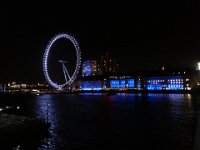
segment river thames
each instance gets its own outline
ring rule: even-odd
[[[193,150],[193,144],[197,111],[200,107],[200,95],[182,94],[122,94],[124,93],[109,96],[104,94],[97,94],[83,93],[85,94],[72,95],[62,94],[48,95],[0,95],[0,106],[20,106],[19,113],[26,116],[37,117],[48,117],[48,119],[51,123],[48,136],[33,140],[28,139],[12,145],[13,141],[9,141],[10,144],[7,148],[19,146],[19,149],[37,150],[62,150],[66,149],[71,150],[80,150],[84,149],[89,150],[105,150],[109,149],[134,150],[148,149],[157,150]]]

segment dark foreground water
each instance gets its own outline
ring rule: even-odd
[[[19,145],[19,149],[36,150],[34,149],[45,150],[84,150],[109,150],[113,149],[130,150],[180,150],[193,150],[193,142],[196,112],[200,106],[200,98],[198,95],[182,94],[120,94],[112,96],[108,96],[99,94],[83,94],[81,95],[50,95],[30,96],[26,95],[10,96],[0,96],[0,106],[10,105],[11,106],[20,106],[20,113],[27,116],[41,116],[46,117],[47,104],[49,104],[49,120],[52,124],[49,136],[33,140],[26,139],[14,145],[12,145],[13,141],[8,142],[14,147]]]

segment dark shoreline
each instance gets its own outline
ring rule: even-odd
[[[146,94],[150,93],[159,94],[200,94],[200,90],[139,90],[129,89],[127,90],[91,90],[77,91],[69,92],[65,91],[59,92],[49,92],[34,94],[36,93],[27,93],[29,92],[25,93],[18,92],[10,93],[0,93],[0,95],[35,95],[52,94],[71,94],[88,93],[96,93],[109,94],[113,95],[119,93],[130,93],[134,94],[135,93]]]
[[[101,90],[97,91],[93,90],[84,90],[86,91],[82,91],[72,92],[75,93],[107,93],[111,94],[114,93],[112,94],[117,93],[139,93],[143,94],[144,92],[144,94],[153,93],[173,94],[173,93],[176,94],[200,94],[200,90],[121,90],[123,91],[115,90],[108,90],[110,91],[105,90]]]

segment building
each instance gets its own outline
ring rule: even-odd
[[[91,60],[91,64],[92,68],[91,69],[93,77],[95,75],[97,75],[97,61],[95,60]]]
[[[191,88],[188,82],[189,82],[189,79],[182,76],[165,76],[163,77],[150,77],[145,79],[145,89],[148,90],[191,90]]]
[[[121,89],[119,90],[126,89],[136,89],[137,87],[137,83],[133,77],[132,76],[116,75],[99,75],[97,76],[87,76],[83,77],[81,82],[80,85],[80,89],[83,90],[114,90]]]
[[[106,54],[102,56],[101,57],[99,68],[99,69],[103,74],[108,73],[117,73],[118,71],[118,65],[116,61],[116,58],[113,56],[108,52],[106,52]]]
[[[98,80],[92,80],[88,81],[82,81],[80,87],[80,89],[85,90],[102,90],[103,86],[102,88],[102,81]]]
[[[95,89],[102,90],[117,90],[121,91],[126,90],[143,90],[148,91],[163,90],[167,91],[172,90],[190,90],[195,89],[197,84],[199,83],[195,80],[195,77],[196,73],[192,74],[193,73],[179,70],[166,71],[162,70],[160,71],[155,71],[145,72],[147,71],[139,72],[133,72],[132,74],[126,75],[122,73],[113,73],[101,75],[90,77],[86,77],[82,78],[80,89],[81,90],[97,90]]]
[[[97,74],[97,61],[93,60],[87,60],[83,62],[82,67],[82,76],[92,76],[93,74],[93,76]]]

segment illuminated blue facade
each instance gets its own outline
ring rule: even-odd
[[[135,87],[134,84],[134,79],[123,79],[121,80],[110,80],[110,88],[134,88]]]
[[[182,76],[170,76],[168,77],[154,77],[146,78],[146,85],[145,85],[147,90],[184,90],[184,80]]]
[[[85,81],[87,80],[81,82],[80,87],[81,90],[100,90],[108,88],[114,88],[112,89],[123,88],[135,88],[135,84],[134,79],[113,79],[111,80],[106,81],[104,80],[89,80]]]
[[[84,61],[82,65],[82,76],[91,76],[92,74],[92,64],[90,60],[86,60],[88,61]]]
[[[119,88],[119,80],[111,80],[110,83],[110,87],[113,88]]]
[[[136,90],[187,90],[191,89],[188,82],[186,82],[190,80],[185,78],[184,76],[168,76],[154,77],[150,77],[144,78],[136,77],[116,76],[109,76],[109,78],[104,77],[97,79],[97,77],[96,76],[96,80],[91,80],[91,78],[85,78],[85,80],[81,82],[81,84],[80,89],[85,90],[118,90],[116,89],[123,90],[133,89]]]
[[[134,79],[129,79],[127,80],[128,84],[128,88],[134,88],[135,87],[134,83]]]
[[[102,88],[102,82],[100,81],[82,81],[81,84],[80,88],[83,90],[101,90]]]

